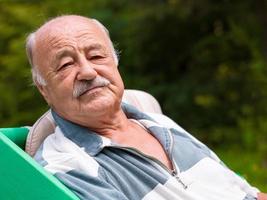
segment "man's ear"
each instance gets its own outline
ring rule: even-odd
[[[41,94],[44,98],[48,104],[49,106],[50,104],[50,100],[48,92],[48,90],[47,86],[43,85],[40,84],[35,82],[35,84]]]

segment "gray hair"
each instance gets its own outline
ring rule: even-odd
[[[36,29],[38,30],[29,34],[26,40],[26,52],[28,60],[31,66],[31,71],[33,83],[34,85],[38,85],[37,84],[45,86],[46,85],[46,81],[45,80],[41,75],[39,71],[37,66],[33,64],[33,49],[35,45],[36,41],[36,32],[40,29]],[[92,18],[87,18],[89,19],[98,26],[99,26],[102,31],[108,36],[109,40],[109,44],[111,48],[112,52],[112,55],[116,65],[118,65],[119,59],[119,52],[115,49],[113,44],[110,38],[109,32],[105,26],[97,20]],[[47,23],[57,18],[64,17],[64,15],[52,19],[45,23]]]

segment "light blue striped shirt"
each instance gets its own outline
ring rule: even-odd
[[[123,110],[129,119],[135,119],[155,137],[160,142],[170,159],[174,167],[173,172],[167,168],[158,160],[146,155],[134,148],[119,145],[114,143],[109,139],[99,135],[86,128],[73,123],[62,118],[56,113],[52,111],[53,116],[57,125],[54,133],[47,137],[35,155],[35,159],[47,170],[55,176],[74,192],[80,199],[97,200],[213,200],[251,200],[256,199],[257,189],[252,187],[244,180],[238,176],[224,165],[212,151],[164,115],[147,113],[143,113],[139,111],[134,107],[128,104],[122,103]]]

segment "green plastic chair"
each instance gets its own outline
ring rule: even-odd
[[[0,199],[3,200],[7,199],[12,200],[75,200],[80,199],[58,180],[52,175],[47,172],[27,154],[24,150],[26,140],[29,129],[26,127],[20,127],[18,128],[0,128],[0,156],[1,154],[0,163]]]

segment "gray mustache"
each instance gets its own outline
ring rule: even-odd
[[[77,81],[74,86],[73,93],[73,97],[76,98],[80,96],[87,91],[94,88],[98,87],[102,87],[106,86],[111,83],[110,82],[109,80],[103,77],[98,75],[96,78],[91,80]]]

